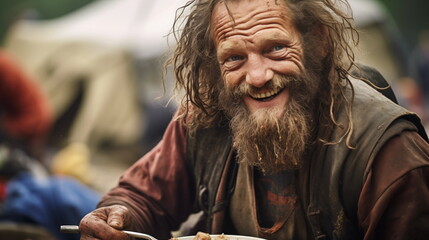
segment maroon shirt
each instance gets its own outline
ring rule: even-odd
[[[426,239],[429,235],[429,145],[415,132],[404,132],[393,138],[383,147],[375,160],[370,173],[365,181],[358,203],[358,213],[359,223],[365,235],[364,239]],[[98,206],[105,206],[115,204],[122,204],[130,208],[135,220],[135,230],[145,232],[163,239],[169,238],[171,230],[176,230],[192,211],[195,193],[191,170],[187,168],[185,161],[186,141],[186,129],[180,121],[171,121],[162,140],[154,149],[139,160],[125,172],[119,181],[119,185],[106,194]]]

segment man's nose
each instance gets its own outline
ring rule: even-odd
[[[251,85],[255,87],[263,87],[268,81],[272,80],[274,74],[272,70],[269,65],[265,62],[262,56],[249,56],[248,58],[247,65],[246,82]]]

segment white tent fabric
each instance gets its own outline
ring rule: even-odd
[[[186,0],[100,0],[90,4],[87,6],[63,17],[51,20],[20,20],[14,28],[14,31],[20,32],[28,36],[37,36],[38,39],[45,39],[48,41],[86,41],[116,47],[124,47],[132,52],[139,58],[151,58],[162,55],[168,47],[168,40],[174,45],[174,40],[172,36],[168,38],[175,16],[176,10],[187,2]],[[377,2],[372,0],[348,0],[353,10],[353,15],[358,26],[363,26],[375,22],[382,21],[385,17],[385,12]]]
[[[386,13],[385,11],[379,3],[373,0],[349,0],[349,3],[353,11],[353,16],[355,20],[356,25],[359,27],[365,26],[371,24],[371,23],[380,22],[384,21],[386,17]]]
[[[14,25],[7,39],[6,48],[41,85],[47,94],[55,114],[58,118],[65,111],[75,97],[79,84],[83,84],[85,91],[84,101],[74,122],[68,137],[68,142],[94,142],[109,141],[121,144],[129,143],[135,141],[141,133],[142,118],[139,100],[142,94],[155,90],[145,86],[145,93],[139,92],[136,73],[134,67],[134,59],[146,59],[150,62],[163,54],[168,49],[167,38],[175,17],[176,11],[186,0],[98,0],[68,15],[53,20],[30,20],[22,19]],[[151,79],[159,84],[158,88],[162,87],[158,79]],[[146,72],[159,70],[157,69],[145,69]]]
[[[15,26],[15,30],[33,33],[42,38],[47,38],[51,41],[76,41],[76,40],[93,42],[117,47],[118,46],[132,49],[136,55],[142,58],[149,58],[163,54],[167,48],[167,40],[171,40],[174,45],[174,38],[167,39],[167,36],[170,32],[177,9],[185,4],[187,0],[99,0],[85,7],[63,17],[51,20],[22,20]],[[382,21],[385,17],[385,13],[378,3],[372,0],[348,0],[353,10],[353,14],[357,25],[362,26],[374,22]]]
[[[167,36],[171,29],[177,9],[185,4],[186,0],[100,0],[90,4],[87,6],[60,18],[51,20],[20,20],[14,28],[14,31],[24,33],[29,36],[37,36],[37,38],[49,41],[86,41],[116,47],[124,47],[133,51],[133,53],[142,58],[149,58],[163,54],[167,46]]]

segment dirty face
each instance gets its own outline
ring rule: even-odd
[[[239,93],[248,110],[252,113],[262,110],[272,109],[279,117],[286,109],[292,93],[286,81],[279,80],[281,76],[295,77],[300,75],[303,69],[303,52],[300,35],[292,23],[291,16],[283,1],[269,0],[244,0],[240,1],[228,1],[228,9],[222,1],[215,7],[212,17],[212,33],[217,52],[217,57],[226,87]]]

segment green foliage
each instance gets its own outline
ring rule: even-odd
[[[388,11],[392,16],[395,22],[399,28],[405,39],[411,44],[415,44],[421,33],[429,30],[429,16],[427,12],[429,8],[429,1],[425,0],[377,0],[380,2],[386,7]]]

